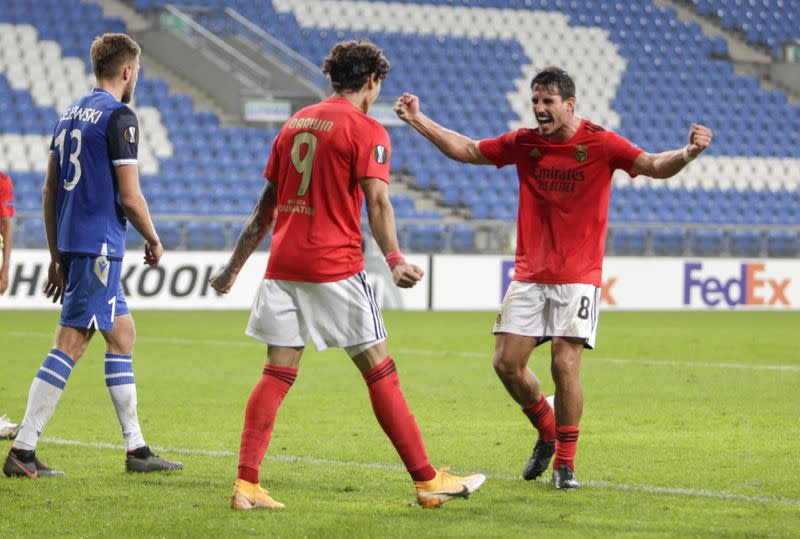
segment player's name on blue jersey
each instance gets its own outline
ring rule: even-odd
[[[105,111],[87,107],[86,108],[74,106],[67,109],[60,119],[61,120],[77,120],[97,124]]]

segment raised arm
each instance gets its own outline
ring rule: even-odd
[[[448,157],[459,162],[474,164],[493,164],[481,153],[478,141],[473,140],[461,134],[443,127],[426,116],[421,112],[418,97],[405,92],[396,102],[394,109],[399,118],[407,123],[435,145],[443,153]]]
[[[126,216],[135,229],[141,234],[145,241],[145,263],[152,266],[157,265],[163,253],[163,249],[151,219],[148,206],[141,190],[137,164],[124,164],[116,167],[121,205]]]
[[[209,283],[217,291],[224,294],[229,292],[242,268],[249,257],[265,237],[274,219],[275,208],[277,203],[277,189],[274,183],[267,181],[260,198],[253,212],[246,223],[238,239],[233,252],[229,260],[223,268],[210,278]]]
[[[371,232],[390,267],[395,285],[402,288],[411,288],[423,277],[424,273],[418,266],[407,263],[400,253],[396,232],[396,226],[393,209],[388,194],[388,184],[382,180],[375,178],[360,179],[360,183],[365,195],[365,200]]]
[[[656,154],[642,153],[635,160],[632,170],[635,174],[660,179],[666,179],[675,175],[709,146],[713,137],[712,130],[700,124],[692,124],[689,134],[687,146],[680,149],[668,151]]]

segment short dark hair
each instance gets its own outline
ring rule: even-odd
[[[137,58],[141,51],[140,46],[126,34],[118,33],[106,33],[93,39],[90,51],[91,62],[95,76],[99,79],[106,79],[115,77],[124,63]]]
[[[381,81],[385,78],[389,70],[390,65],[382,50],[368,40],[363,39],[339,42],[335,45],[324,60],[322,70],[324,74],[330,76],[333,89],[338,92],[343,91],[359,91],[371,76],[376,75]]]
[[[538,72],[531,81],[531,89],[538,85],[545,87],[552,93],[558,93],[563,100],[575,97],[575,85],[573,80],[569,74],[564,70],[555,66],[548,66]]]

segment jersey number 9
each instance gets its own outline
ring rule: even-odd
[[[304,196],[309,188],[312,177],[313,163],[317,142],[317,138],[313,133],[305,132],[301,132],[294,136],[291,154],[292,163],[297,171],[302,177],[297,193],[298,198]],[[301,150],[304,144],[307,146],[305,154],[301,158]]]

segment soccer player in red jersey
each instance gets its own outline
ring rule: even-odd
[[[578,374],[583,348],[594,348],[597,327],[599,294],[612,176],[617,168],[633,176],[640,175],[664,179],[674,176],[710,144],[713,133],[705,126],[692,124],[685,148],[654,154],[646,153],[620,136],[575,115],[575,82],[559,67],[548,67],[539,72],[531,82],[533,112],[539,128],[516,130],[493,139],[475,141],[439,125],[421,113],[417,96],[403,93],[394,107],[397,115],[422,134],[450,158],[468,164],[516,165],[520,185],[515,276],[507,291],[493,329],[496,339],[493,365],[503,384],[539,433],[537,443],[523,470],[524,479],[533,480],[545,471],[554,453],[553,482],[557,490],[580,487],[574,475],[574,461],[584,400]],[[539,381],[527,365],[534,347],[551,339],[551,371],[555,385],[555,413],[543,394]]]
[[[232,509],[283,508],[260,486],[259,469],[267,448],[279,406],[295,380],[304,348],[309,338],[319,351],[332,346],[344,349],[364,376],[376,418],[399,454],[414,483],[419,504],[424,507],[436,507],[455,496],[466,496],[479,488],[486,479],[482,474],[460,477],[433,469],[429,462],[419,428],[404,399],[393,360],[388,355],[383,320],[364,271],[360,217],[361,203],[365,199],[371,231],[391,268],[395,285],[405,289],[413,286],[422,278],[422,269],[406,262],[399,250],[392,206],[388,197],[390,142],[384,127],[366,114],[377,98],[390,65],[380,49],[367,40],[341,42],[333,47],[324,62],[323,72],[331,78],[334,96],[297,112],[282,128],[275,140],[264,175],[267,181],[255,210],[242,231],[229,262],[209,282],[219,292],[228,293],[245,261],[262,240],[275,219],[272,246],[265,277],[259,288],[246,333],[268,345],[264,373],[248,400],[241,441],[237,482],[231,500]]]
[[[14,214],[13,183],[9,176],[0,171],[0,249],[2,253],[2,265],[0,265],[0,295],[4,294],[9,284],[10,254],[13,241],[13,219]],[[12,422],[4,415],[0,415],[0,439],[13,439],[19,431],[20,425]]]
[[[2,251],[2,265],[0,265],[0,295],[4,294],[9,284],[10,254],[13,242],[13,223],[14,209],[13,186],[11,178],[0,171],[0,248]]]

